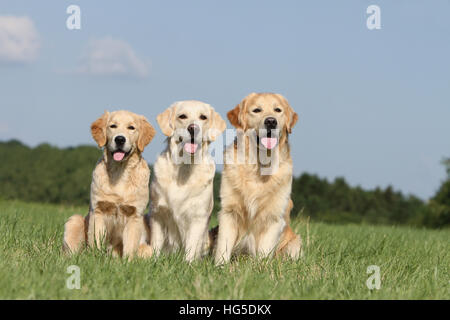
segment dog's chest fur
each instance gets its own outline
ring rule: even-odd
[[[226,165],[224,170],[223,177],[227,182],[221,185],[228,187],[222,191],[233,193],[233,198],[240,210],[236,210],[242,215],[243,220],[248,223],[254,219],[278,219],[282,217],[289,200],[292,182],[292,161],[289,157],[285,157],[279,164],[279,167],[271,175],[261,175],[261,166],[253,164]]]
[[[93,174],[92,188],[91,189],[97,200],[104,200],[118,204],[133,204],[139,199],[143,198],[148,200],[148,180],[150,175],[150,171],[147,164],[141,161],[134,166],[126,168],[116,167],[109,167],[108,164],[102,161],[97,166]]]
[[[241,200],[249,219],[256,217],[258,212],[260,212],[264,209],[273,207],[274,203],[285,202],[287,199],[286,195],[288,195],[291,183],[290,182],[289,174],[286,174],[287,168],[279,168],[279,173],[268,176],[262,176],[258,173],[258,169],[246,166],[241,166],[232,174],[238,174],[233,178],[236,182],[235,187],[240,195]],[[247,179],[238,180],[238,176],[242,177],[243,170],[247,172]],[[267,212],[277,216],[282,215],[281,211],[277,212]],[[281,208],[286,207],[283,204]],[[264,193],[260,191],[264,189]],[[252,172],[249,175],[248,172]]]
[[[173,215],[175,219],[181,219],[186,214],[193,215],[197,206],[200,208],[207,206],[212,196],[213,179],[215,172],[215,164],[211,161],[205,161],[199,164],[176,164],[171,161],[168,153],[164,153],[159,156],[154,166],[154,180],[152,183],[152,206],[167,208],[169,212]]]

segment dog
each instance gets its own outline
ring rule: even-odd
[[[252,93],[246,97],[232,110],[228,112],[227,116],[231,124],[237,128],[237,138],[224,152],[225,163],[222,177],[220,194],[221,202],[221,210],[219,214],[219,224],[215,250],[215,261],[217,265],[226,264],[234,253],[246,253],[254,256],[265,257],[276,255],[286,256],[295,259],[301,254],[302,240],[289,226],[289,217],[293,204],[290,198],[293,170],[288,141],[288,136],[298,119],[297,115],[284,97],[280,94],[266,93]],[[212,230],[212,240],[217,230]]]
[[[73,253],[79,251],[86,242],[91,246],[101,247],[104,242],[115,255],[131,258],[137,254],[144,257],[151,256],[151,248],[149,244],[149,231],[144,220],[144,215],[149,199],[149,185],[150,171],[147,163],[142,156],[142,152],[154,137],[155,131],[145,117],[128,111],[122,111],[106,112],[91,125],[91,133],[98,146],[103,149],[103,155],[97,164],[93,172],[90,195],[90,207],[88,215],[84,218],[80,215],[75,215],[69,218],[65,225],[63,248],[66,252]]]
[[[155,255],[159,255],[161,251],[170,252],[178,250],[184,250],[186,260],[190,262],[201,257],[207,253],[209,248],[208,226],[213,206],[213,180],[215,173],[215,163],[208,151],[208,146],[226,129],[226,123],[216,111],[210,105],[203,102],[190,100],[177,102],[156,117],[162,132],[167,136],[167,148],[158,157],[154,165],[154,178],[151,185],[151,210],[148,217],[151,233],[151,246]]]

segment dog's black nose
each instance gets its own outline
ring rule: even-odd
[[[127,139],[123,136],[116,136],[114,140],[117,146],[121,146],[125,144],[126,140]]]
[[[187,129],[191,136],[192,137],[196,136],[199,131],[199,126],[195,124],[190,124]]]
[[[266,127],[266,129],[276,129],[277,125],[277,121],[276,119],[272,117],[269,117],[265,119],[264,123]]]

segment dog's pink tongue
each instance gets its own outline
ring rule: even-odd
[[[278,139],[276,138],[263,137],[265,138],[261,138],[261,142],[265,148],[269,149],[269,150],[274,148],[277,144]]]
[[[195,153],[198,147],[198,144],[192,143],[185,143],[184,145],[184,149],[185,151],[190,153],[193,154]]]
[[[123,152],[118,152],[120,151],[116,152],[113,155],[114,160],[117,161],[122,161],[125,155],[125,153]]]

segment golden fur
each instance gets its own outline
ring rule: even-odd
[[[71,216],[65,225],[63,249],[71,253],[79,251],[86,242],[91,246],[99,247],[104,243],[115,255],[132,257],[136,254],[143,256],[151,256],[151,249],[148,244],[149,238],[149,231],[144,222],[144,211],[147,206],[149,198],[149,183],[150,171],[148,165],[141,155],[145,147],[152,139],[155,133],[154,129],[144,117],[128,111],[116,111],[111,113],[106,112],[91,125],[91,133],[100,148],[104,148],[102,157],[94,168],[90,198],[90,209],[88,215],[84,218],[79,215]],[[122,160],[115,159],[113,153],[118,152],[125,154]],[[118,145],[115,139],[120,136],[126,139],[123,145]]]
[[[301,254],[301,238],[295,234],[289,225],[289,215],[293,205],[290,197],[292,181],[292,161],[288,141],[288,135],[299,118],[284,97],[278,94],[266,93],[252,93],[242,100],[243,101],[227,114],[229,121],[238,129],[236,141],[225,150],[226,161],[223,172],[220,192],[222,209],[219,214],[219,225],[217,239],[214,239],[218,230],[213,230],[210,235],[210,239],[215,245],[215,260],[218,265],[229,261],[233,253],[243,252],[260,257],[275,255],[283,255],[296,258]],[[254,163],[249,161],[252,148],[260,150],[261,146],[248,134],[264,128],[265,120],[269,117],[275,118],[279,129],[278,148],[264,151],[272,157],[278,164],[273,168],[262,164],[259,155]],[[238,155],[243,150],[245,157],[243,162],[239,162]]]
[[[184,250],[187,262],[197,259],[207,252],[208,246],[208,224],[213,207],[213,180],[215,173],[215,163],[208,151],[209,144],[226,129],[226,123],[210,105],[199,101],[181,101],[173,104],[156,118],[163,133],[167,136],[167,149],[160,154],[154,165],[154,178],[151,185],[151,210],[149,214],[149,218],[151,233],[151,243],[154,253],[158,255],[161,251],[170,252],[180,249]],[[184,158],[178,157],[185,144],[191,141],[191,135],[182,137],[191,124],[196,124],[200,130],[197,151]]]

